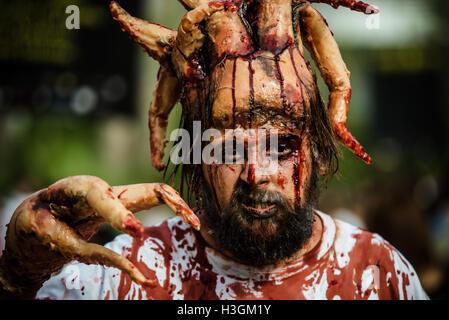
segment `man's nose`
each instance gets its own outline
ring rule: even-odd
[[[269,163],[269,158],[265,157],[261,153],[257,154],[257,150],[248,150],[248,157],[245,162],[244,167],[239,178],[252,187],[260,187],[266,185],[268,185],[271,180],[272,174],[273,176],[273,171]]]
[[[259,187],[264,185],[268,185],[268,184],[270,180],[270,176],[266,174],[265,170],[256,164],[250,164],[246,163],[245,166],[244,170],[241,172],[240,179],[244,181],[249,185],[252,187]]]

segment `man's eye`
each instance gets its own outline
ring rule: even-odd
[[[282,159],[286,158],[290,156],[292,152],[292,150],[288,144],[280,143],[279,142],[277,149],[276,151],[276,148],[272,148],[270,151],[270,155],[272,156],[276,156],[280,159]]]

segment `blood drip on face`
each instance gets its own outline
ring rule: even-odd
[[[236,125],[235,121],[236,109],[236,75],[237,59],[235,59],[234,62],[233,66],[232,83],[232,97],[233,105],[232,109],[233,117],[233,127],[234,129]]]

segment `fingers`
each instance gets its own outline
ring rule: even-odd
[[[370,14],[375,14],[379,12],[379,10],[370,5],[365,3],[361,1],[351,0],[309,0],[310,3],[325,3],[330,5],[336,9],[340,6],[346,7],[354,11],[356,11],[364,13],[369,15]],[[295,3],[304,2],[304,0],[294,0]]]
[[[81,239],[79,239],[79,261],[84,263],[99,264],[111,267],[117,268],[125,272],[130,276],[132,280],[141,285],[145,285],[154,287],[156,284],[156,280],[149,280],[138,270],[134,264],[124,257],[100,245],[88,243]]]
[[[147,280],[143,275],[130,261],[116,253],[102,246],[86,242],[70,227],[65,223],[56,218],[47,210],[43,209],[39,209],[33,217],[32,224],[36,226],[34,231],[36,235],[41,241],[42,244],[48,246],[54,251],[58,252],[67,259],[74,260],[89,264],[99,264],[120,269],[130,275],[131,279],[141,285],[155,286],[155,281]]]
[[[174,73],[170,68],[161,67],[158,74],[158,82],[153,95],[153,100],[150,107],[149,114],[150,141],[152,160],[152,164],[158,171],[162,171],[166,167],[163,162],[164,150],[166,142],[165,138],[168,119],[170,113],[180,96],[180,87],[178,79]]]
[[[205,36],[201,30],[200,25],[201,22],[207,20],[213,13],[224,10],[227,8],[236,12],[237,8],[232,2],[224,1],[212,1],[212,2],[203,4],[186,13],[181,20],[176,41],[177,46],[185,58],[189,58],[198,50],[203,46]]]
[[[199,6],[203,4],[208,2],[208,0],[177,0],[188,10],[190,10]]]
[[[347,148],[353,152],[355,156],[356,156],[368,164],[372,164],[372,159],[369,155],[361,145],[352,135],[343,122],[337,123],[334,122],[333,125],[335,133],[337,137]]]
[[[130,211],[126,209],[120,201],[113,195],[112,188],[106,184],[98,182],[97,181],[89,191],[86,197],[88,202],[91,206],[101,216],[111,225],[118,230],[125,232],[137,238],[143,238],[144,229],[141,223],[134,216]]]
[[[179,216],[187,223],[199,231],[200,229],[200,222],[198,218],[184,201],[174,189],[167,185],[161,185],[159,191],[160,195],[165,203]]]
[[[177,32],[174,30],[136,18],[130,15],[114,1],[110,2],[110,10],[113,18],[121,24],[122,30],[127,32],[137,43],[139,43],[150,56],[159,61],[163,60],[169,55],[175,42]]]
[[[197,230],[199,230],[200,226],[199,219],[174,189],[167,185],[158,183],[156,184],[142,184],[126,186],[113,187],[113,192],[122,203],[127,208],[133,212],[137,212],[150,209],[165,203],[172,211]]]
[[[64,201],[72,201],[71,205],[82,206],[91,208],[109,224],[118,230],[129,234],[134,237],[143,238],[144,230],[143,226],[112,192],[112,188],[105,182],[99,178],[90,176],[78,176],[66,178],[49,187],[40,198],[45,199],[49,202],[53,202],[59,205],[62,198],[67,197],[69,200]]]
[[[198,61],[197,56],[198,51],[203,47],[206,37],[201,28],[202,22],[209,21],[209,18],[215,13],[227,10],[235,13],[238,9],[236,5],[229,1],[211,1],[202,4],[185,14],[180,23],[176,40],[176,46],[172,53],[172,61],[179,78],[184,78],[202,80],[205,75],[204,71]],[[214,39],[220,41],[225,41],[225,39]],[[223,46],[222,42],[219,46]]]
[[[259,2],[257,17],[257,29],[260,49],[272,52],[273,53],[282,52],[288,44],[293,43],[294,34],[293,32],[291,0],[263,0]]]
[[[144,210],[148,210],[154,207],[162,204],[155,191],[158,184],[135,184],[137,185],[121,186],[113,187],[113,192],[115,196],[119,199],[126,208],[132,212],[136,213]]]
[[[323,78],[328,86],[330,92],[329,103],[329,112],[335,134],[340,141],[358,157],[370,164],[372,160],[357,140],[351,134],[346,126],[351,96],[351,90],[350,73],[345,64],[341,55],[340,50],[325,20],[318,11],[309,4],[300,9],[301,15],[300,23],[304,43],[311,53],[319,68]]]

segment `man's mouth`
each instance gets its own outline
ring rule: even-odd
[[[277,206],[276,204],[264,202],[262,203],[245,204],[243,203],[242,205],[246,212],[254,217],[259,218],[268,218],[272,216],[276,212]]]

